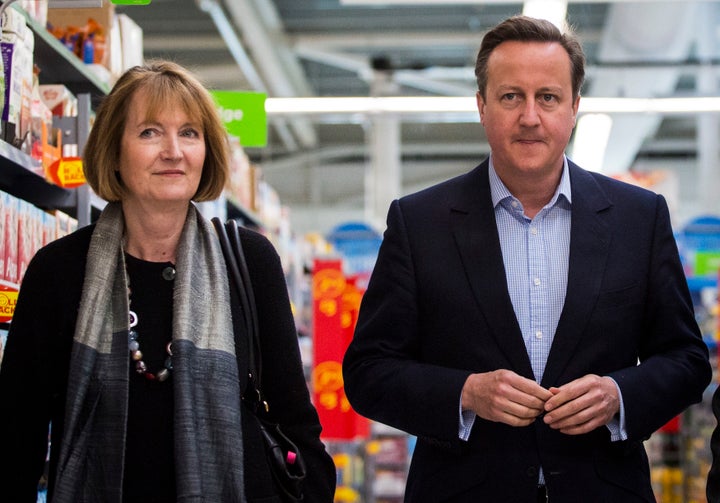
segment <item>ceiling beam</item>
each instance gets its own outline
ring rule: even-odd
[[[259,73],[262,77],[269,95],[279,97],[312,96],[312,89],[297,58],[293,52],[286,38],[282,24],[271,0],[225,0],[224,4],[233,22],[240,30],[244,44],[252,58]],[[317,137],[312,124],[302,119],[294,119],[288,124],[304,149],[317,146]]]

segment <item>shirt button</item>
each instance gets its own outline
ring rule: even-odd
[[[533,283],[536,286],[540,286],[541,282],[540,278],[534,278]]]
[[[530,231],[532,235],[537,235],[538,233],[538,231],[536,227],[532,227],[531,226]]]
[[[535,335],[536,339],[542,339],[543,333],[542,335],[542,331],[536,331]]]

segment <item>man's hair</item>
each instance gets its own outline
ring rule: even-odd
[[[484,36],[478,54],[475,67],[476,80],[480,94],[485,99],[488,76],[488,62],[491,54],[497,46],[506,41],[537,42],[557,42],[567,51],[571,64],[571,76],[573,95],[574,99],[578,97],[584,80],[585,72],[585,56],[581,45],[572,31],[562,32],[549,21],[523,16],[512,16],[494,27]]]

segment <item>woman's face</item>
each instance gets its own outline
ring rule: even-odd
[[[143,205],[164,205],[176,203],[188,203],[196,193],[200,182],[206,151],[205,142],[202,124],[192,120],[180,106],[160,110],[155,118],[146,117],[146,93],[140,89],[132,98],[129,107],[125,128],[121,142],[119,169],[120,176],[127,190],[124,202],[131,202]]]

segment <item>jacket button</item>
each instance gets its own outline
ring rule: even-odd
[[[526,473],[529,478],[537,478],[538,476],[538,471],[537,467],[533,466],[531,466],[526,469]]]

